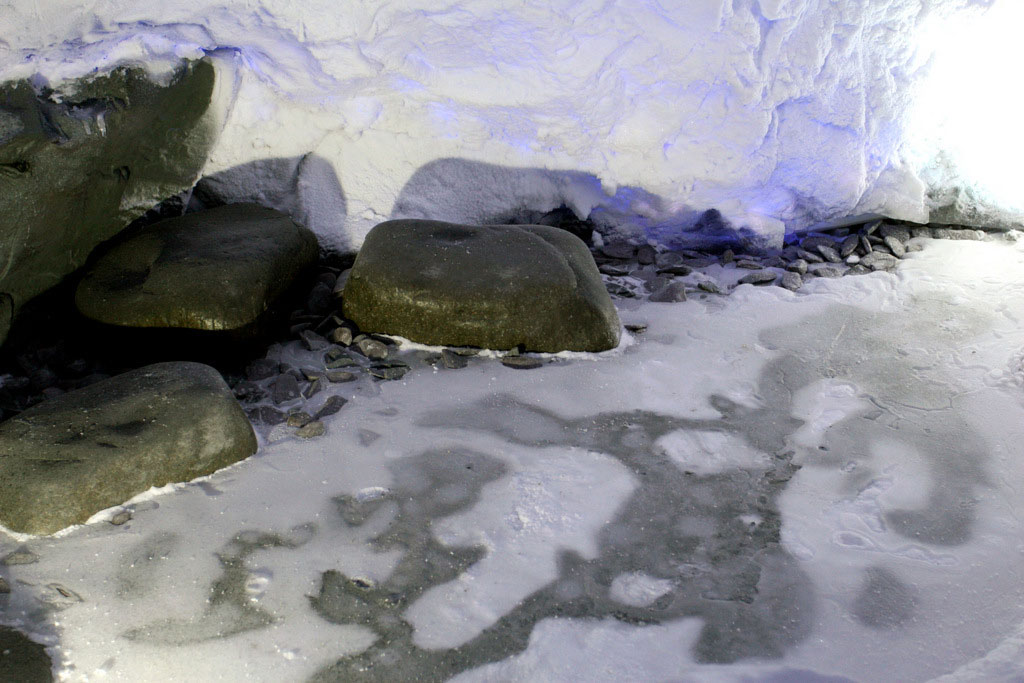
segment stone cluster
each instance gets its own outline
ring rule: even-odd
[[[665,250],[646,245],[615,242],[594,248],[594,256],[610,295],[621,298],[644,298],[656,302],[686,301],[688,294],[725,294],[740,285],[774,285],[796,292],[811,278],[866,274],[878,271],[892,271],[907,254],[921,249],[923,238],[985,240],[985,231],[957,226],[930,226],[906,224],[883,220],[875,220],[859,226],[841,228],[790,238],[782,249],[758,254],[738,253],[728,248],[719,253],[686,249]]]

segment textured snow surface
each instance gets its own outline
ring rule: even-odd
[[[544,212],[563,203],[629,235],[671,241],[707,208],[718,208],[736,228],[772,238],[819,221],[874,212],[926,222],[931,207],[958,201],[976,218],[1005,223],[1021,218],[1019,159],[1024,150],[1015,119],[1022,95],[1005,80],[1022,50],[1015,36],[1024,8],[1017,0],[888,0],[880,2],[830,2],[810,0],[703,0],[688,2],[565,0],[534,2],[399,0],[344,2],[332,0],[90,0],[76,3],[0,1],[0,78],[33,77],[41,86],[134,60],[164,72],[175,59],[218,51],[237,79],[231,116],[207,170],[220,195],[232,199],[254,199],[291,211],[335,247],[356,247],[371,226],[388,217],[422,217],[472,222],[498,220],[525,209]]]
[[[800,293],[744,285],[729,295],[666,305],[621,301],[624,323],[647,322],[649,330],[614,352],[560,358],[538,370],[515,371],[484,355],[462,370],[416,369],[400,381],[333,386],[350,400],[319,439],[265,442],[257,456],[200,481],[148,493],[131,505],[134,517],[121,527],[106,522],[116,509],[52,538],[0,538],[0,555],[22,548],[39,556],[38,562],[0,567],[12,587],[2,617],[49,644],[63,681],[303,680],[320,671],[326,680],[352,681],[367,666],[375,680],[691,680],[730,681],[1019,680],[1024,674],[1024,586],[1020,583],[1024,408],[1024,283],[1024,244],[938,241],[905,259],[898,273],[812,280]],[[296,341],[281,354],[303,354]]]

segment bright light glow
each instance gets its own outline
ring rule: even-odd
[[[1005,208],[1024,210],[1024,135],[1021,130],[1021,112],[1024,107],[1024,90],[1019,81],[1020,70],[1024,63],[1024,49],[1020,42],[1020,30],[1024,23],[1024,3],[1014,0],[997,0],[991,8],[932,15],[922,24],[917,45],[920,63],[931,60],[926,69],[927,74],[914,97],[908,129],[914,154],[923,167],[938,165],[940,174],[948,170],[963,184],[973,189],[980,200]]]

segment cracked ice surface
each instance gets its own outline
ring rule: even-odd
[[[49,643],[63,680],[444,680],[714,680],[924,680],[948,674],[949,680],[1006,679],[1024,675],[1024,587],[1019,580],[1024,386],[1021,379],[1024,242],[932,242],[903,262],[898,273],[810,281],[800,293],[742,285],[730,295],[670,304],[619,301],[624,322],[648,322],[648,331],[610,353],[560,358],[538,370],[516,371],[481,356],[459,371],[421,367],[398,381],[355,390],[322,439],[264,444],[259,454],[200,482],[142,496],[132,520],[119,528],[100,521],[49,538],[0,540],[3,554],[24,546],[40,560],[0,569],[12,586],[3,617]]]
[[[235,104],[206,171],[223,198],[256,201],[290,212],[333,247],[356,247],[374,224],[388,218],[417,217],[472,223],[495,221],[523,208],[543,212],[564,204],[610,228],[666,241],[691,227],[704,208],[715,207],[737,226],[772,239],[817,221],[873,212],[926,223],[932,209],[960,201],[962,211],[941,220],[983,219],[987,225],[1019,223],[1024,207],[1019,205],[1018,132],[1019,90],[1006,84],[1000,65],[1014,61],[1021,6],[1012,0],[893,0],[855,3],[806,0],[712,0],[666,3],[605,2],[503,3],[496,0],[351,2],[267,0],[112,0],[101,3],[7,3],[0,19],[0,78],[31,77],[41,85],[139,60],[158,73],[174,59],[214,53],[225,70],[222,96]]]

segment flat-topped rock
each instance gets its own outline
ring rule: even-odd
[[[142,328],[181,328],[197,330],[237,330],[256,323],[317,262],[318,246],[314,234],[278,211],[253,204],[233,204],[158,222],[123,240],[98,260],[77,286],[75,301],[80,313],[93,320],[116,326]]]
[[[525,225],[467,226],[427,220],[394,220],[377,225],[366,237],[343,291],[344,313],[364,331],[398,335],[426,344],[507,349],[522,346],[529,351],[601,351],[617,346],[620,330],[619,319],[588,248],[579,238],[566,231],[547,226]]]
[[[96,512],[121,503],[152,487],[191,480],[248,457],[258,449],[251,425],[220,374],[212,367],[195,363],[161,363],[134,370],[43,402],[0,424],[0,524],[14,531],[33,534],[51,534],[73,524],[83,523]]]
[[[5,266],[0,277],[0,290],[16,311],[31,298],[53,286],[84,263],[95,246],[119,233],[126,225],[162,201],[192,187],[219,132],[224,111],[212,100],[218,74],[212,61],[183,61],[169,79],[153,82],[142,67],[122,67],[105,74],[92,75],[64,83],[54,91],[25,80],[0,83],[0,223],[0,246],[3,250]],[[6,336],[10,315],[0,316],[0,341]]]

